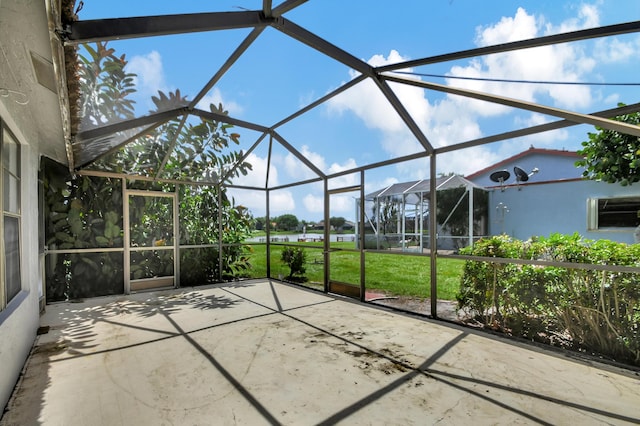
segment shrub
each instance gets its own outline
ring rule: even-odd
[[[602,271],[598,270],[483,261],[467,261],[464,267],[460,291],[457,297],[459,309],[464,309],[473,315],[474,319],[487,326],[530,339],[565,345],[580,350],[603,354],[622,361],[640,365],[640,279],[637,273]],[[604,240],[594,241],[583,239],[578,235],[554,234],[547,238],[538,238],[524,242],[501,236],[484,239],[473,246],[461,250],[463,254],[478,256],[565,262],[583,264],[640,266],[640,244],[630,245]]]
[[[281,257],[282,261],[288,265],[290,269],[290,273],[287,279],[297,281],[306,281],[305,272],[306,274],[306,269],[304,265],[306,262],[306,253],[304,249],[300,247],[292,247],[288,246],[283,249]]]

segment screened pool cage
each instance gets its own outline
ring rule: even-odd
[[[67,146],[67,166],[43,160],[46,292],[49,301],[208,283],[250,277],[286,278],[290,272],[281,263],[281,250],[292,243],[307,250],[306,266],[320,277],[305,284],[323,290],[367,300],[370,272],[381,256],[410,256],[421,268],[423,295],[431,300],[431,314],[437,317],[438,259],[459,258],[456,249],[472,244],[487,232],[487,192],[460,176],[437,173],[448,167],[447,156],[497,142],[516,144],[522,138],[576,125],[592,125],[640,136],[640,128],[606,118],[640,110],[640,103],[592,113],[565,110],[499,95],[430,82],[402,72],[448,62],[640,32],[640,22],[631,22],[458,51],[375,67],[286,17],[307,2],[290,0],[276,4],[266,0],[255,10],[245,10],[84,20],[73,13],[75,2],[49,2],[52,45]],[[266,124],[240,119],[215,102],[206,102],[225,76],[244,64],[255,43],[262,50],[277,36],[352,74],[350,81],[337,80],[330,91],[300,107],[296,98],[289,113]],[[372,162],[335,169],[319,162],[305,149],[306,137],[290,130],[292,124],[302,120],[310,134],[321,130],[313,127],[318,108],[339,97],[349,96],[362,86],[371,84],[386,103],[384,108],[406,128],[409,139],[405,154],[397,156],[379,155],[371,143]],[[120,57],[137,38],[153,37],[159,44],[169,42],[189,43],[191,33],[216,35],[228,32],[240,37],[197,92],[188,96],[177,91],[155,94],[150,112],[142,113],[126,101],[134,80],[123,69],[125,60]],[[434,144],[396,92],[407,87],[429,94],[452,97],[540,114],[548,118],[546,123],[515,128],[473,139]],[[324,224],[329,224],[338,203],[346,199],[357,208],[355,234],[336,238],[328,225],[310,238],[305,234],[297,241],[279,241],[269,220],[265,223],[265,238],[253,240],[246,237],[251,225],[245,199],[260,200],[269,219],[285,191],[322,186],[321,209]],[[419,170],[425,179],[382,186],[376,173],[393,177],[394,167],[404,166]],[[299,174],[299,180],[282,183],[275,178],[274,159],[285,157]],[[325,145],[327,150],[343,149],[350,143],[332,132]],[[210,52],[190,56],[189,70],[204,69],[199,65]],[[261,64],[254,64],[252,78],[260,78]],[[264,82],[265,91],[276,82]],[[250,163],[258,157],[265,163]]]
[[[399,249],[403,251],[425,253],[431,250],[429,226],[429,218],[432,213],[436,216],[437,250],[451,252],[463,247],[473,245],[474,241],[486,235],[488,206],[487,191],[458,175],[438,177],[435,183],[436,199],[440,199],[437,209],[430,209],[430,198],[431,184],[429,180],[424,180],[393,184],[387,187],[366,195],[365,199],[364,220],[365,249]]]

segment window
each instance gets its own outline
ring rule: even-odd
[[[0,223],[0,233],[3,243],[2,247],[3,253],[1,270],[3,270],[1,287],[2,291],[0,309],[4,308],[21,290],[20,233],[20,216],[21,212],[20,185],[21,174],[20,165],[20,146],[8,130],[3,126],[1,136],[1,149],[0,154],[2,166],[2,172],[0,176],[2,192],[1,210],[3,217]]]
[[[588,214],[589,230],[594,230],[606,228],[634,228],[640,224],[640,197],[622,197],[618,198],[610,198],[588,199]]]

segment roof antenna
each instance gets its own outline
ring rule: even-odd
[[[504,187],[504,183],[510,176],[510,172],[506,170],[500,170],[494,172],[489,176],[492,181],[498,183],[500,183],[501,190],[503,193],[505,189]]]
[[[533,168],[531,172],[529,174],[523,169],[517,166],[514,167],[514,172],[518,186],[518,190],[521,190],[520,183],[523,182],[527,182],[531,176],[539,172],[539,170],[537,167]]]

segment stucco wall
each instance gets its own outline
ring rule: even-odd
[[[569,152],[552,154],[537,152],[532,150],[532,152],[525,151],[523,155],[510,161],[506,161],[488,169],[484,172],[476,174],[470,180],[476,184],[485,187],[492,187],[500,185],[490,180],[490,174],[495,171],[502,170],[507,170],[511,176],[504,184],[516,184],[515,174],[513,170],[514,166],[518,166],[529,174],[534,168],[538,168],[539,172],[531,176],[529,182],[533,183],[559,180],[580,178],[582,174],[582,169],[577,168],[574,163],[580,158]]]
[[[0,377],[0,408],[5,406],[18,379],[23,366],[34,342],[39,321],[39,296],[41,288],[38,248],[38,185],[37,180],[39,156],[36,150],[26,144],[21,139],[22,161],[22,177],[21,181],[22,189],[21,249],[22,265],[21,263],[22,290],[7,306],[0,314],[0,341],[2,345],[0,351],[0,364],[3,368]],[[4,111],[0,108],[0,114]]]
[[[22,290],[0,313],[0,407],[5,407],[34,341],[39,323],[39,297],[42,292],[38,242],[38,171],[40,155],[46,155],[59,161],[66,161],[65,149],[59,105],[55,88],[45,84],[53,74],[51,48],[46,11],[46,2],[40,1],[0,1],[0,86],[19,92],[18,96],[0,97],[0,118],[11,131],[21,145],[21,236],[20,241]],[[33,58],[37,58],[38,68],[44,78],[38,79]]]
[[[604,197],[637,196],[640,189],[634,186],[628,187],[587,180],[542,184],[533,184],[507,188],[503,191],[496,189],[489,194],[489,233],[493,235],[503,233],[519,239],[527,239],[533,236],[547,236],[552,233],[572,234],[576,232],[589,239],[607,239],[628,243],[634,243],[633,228],[622,228],[618,230],[609,230],[587,231],[587,199]],[[503,221],[501,211],[505,211]],[[499,206],[506,206],[506,210]]]

